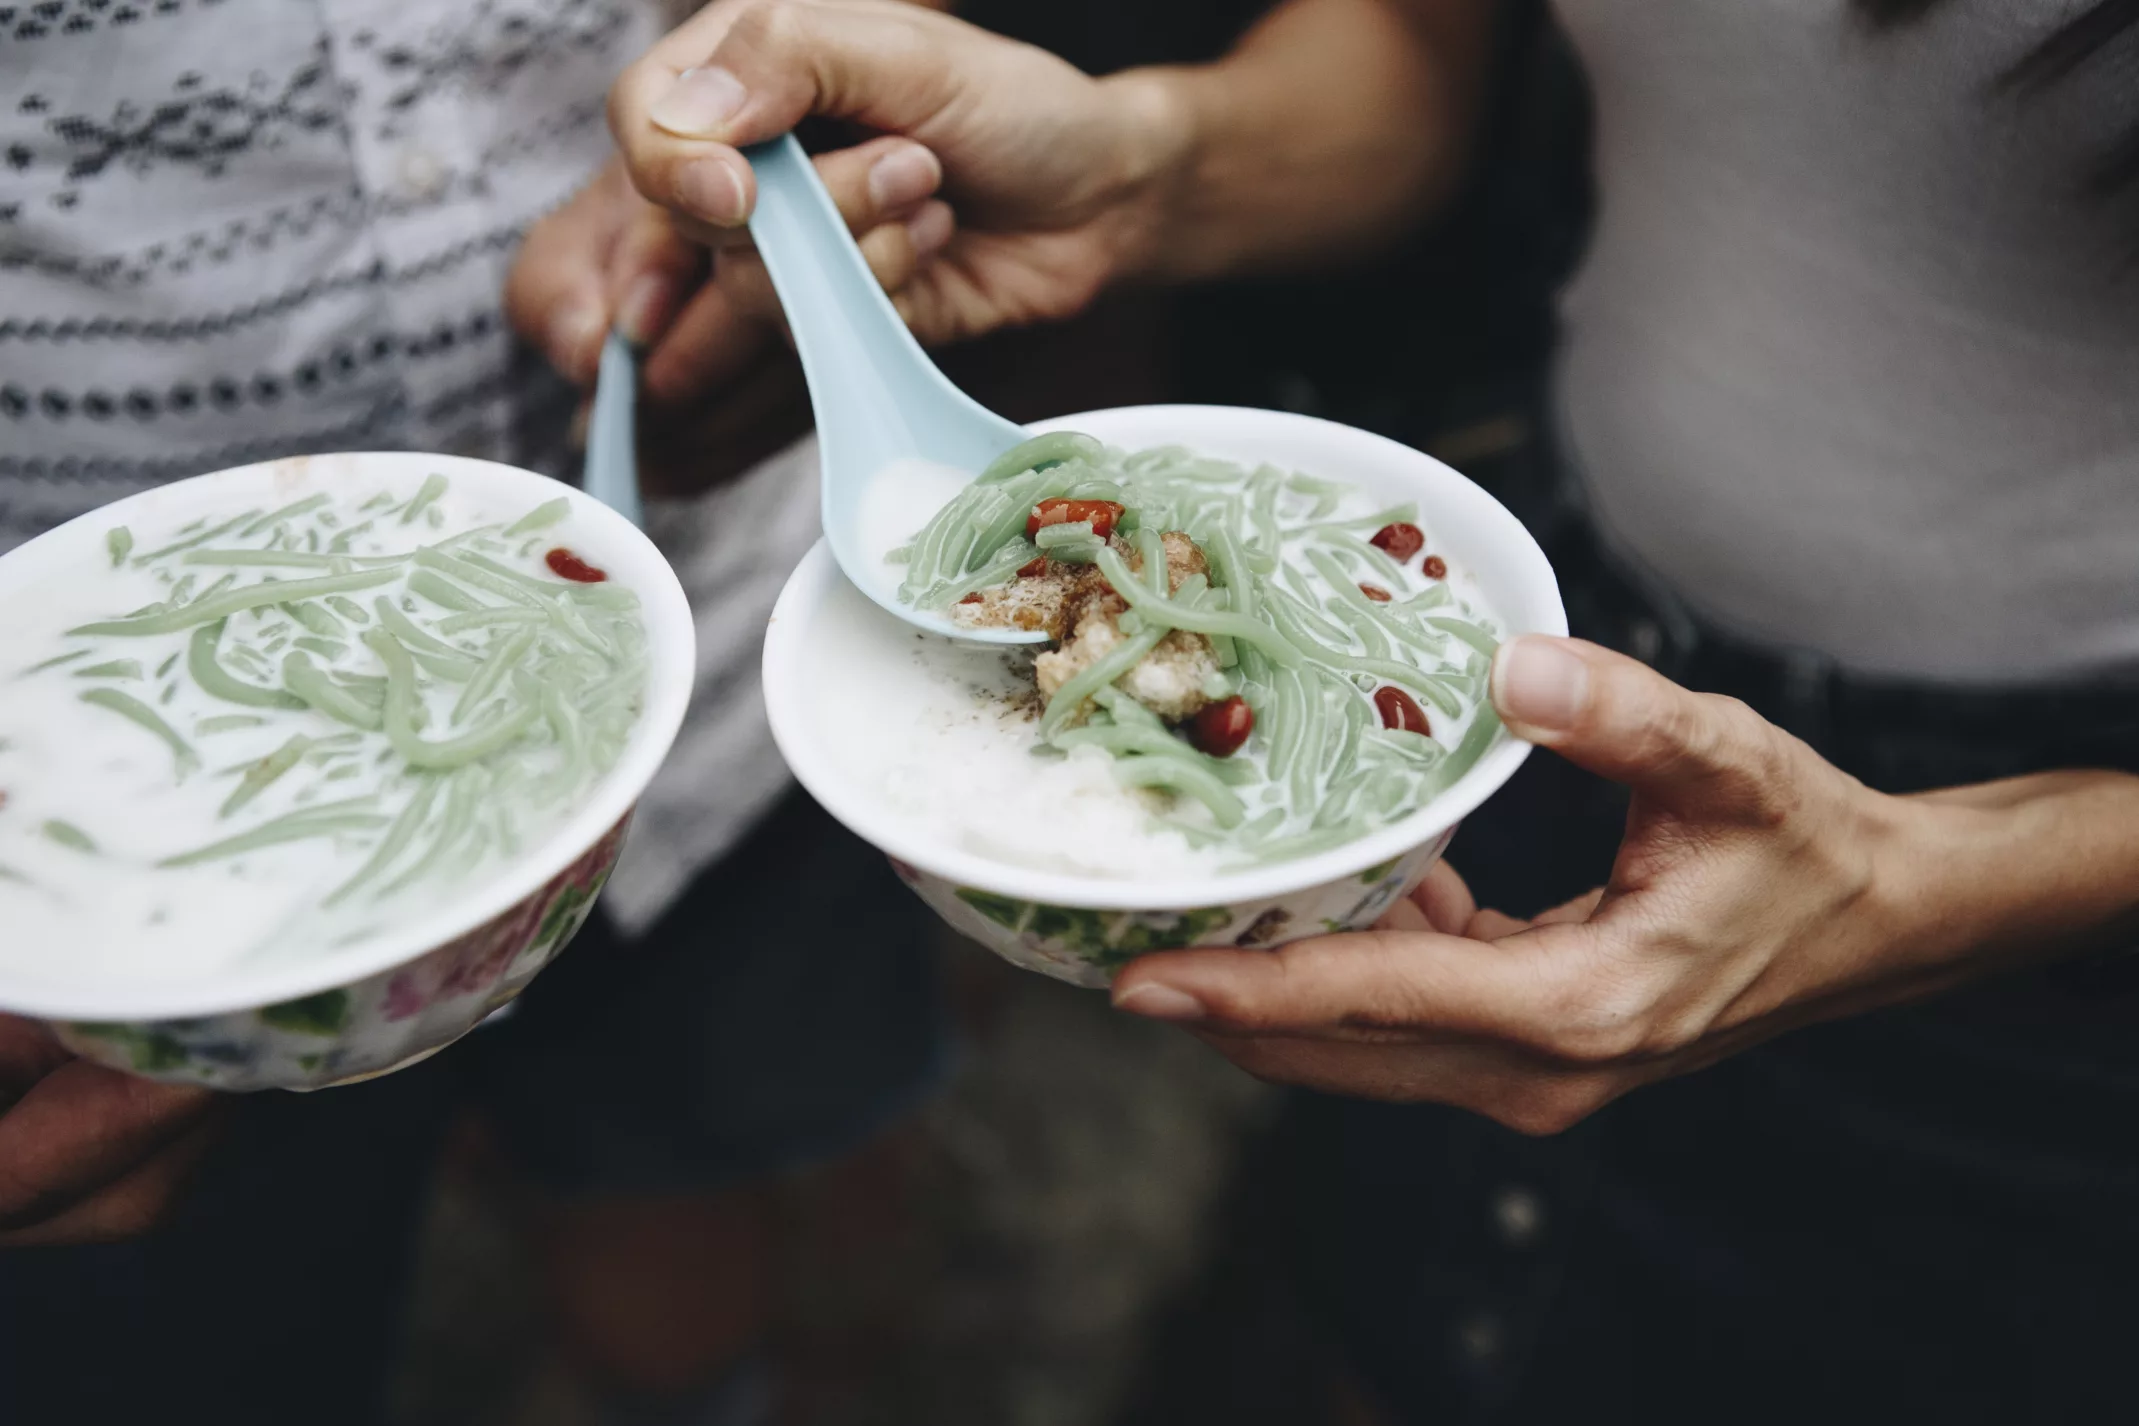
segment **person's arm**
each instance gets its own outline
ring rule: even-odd
[[[768,300],[739,233],[754,198],[754,179],[736,147],[774,137],[813,113],[919,141],[939,158],[957,230],[894,296],[924,340],[947,340],[1077,312],[1110,282],[1205,277],[1355,253],[1405,228],[1452,189],[1462,169],[1492,31],[1493,0],[1289,0],[1217,65],[1136,70],[1096,80],[1053,56],[950,18],[886,0],[759,0],[711,5],[626,72],[611,94],[611,123],[634,185],[694,236],[716,247],[746,306]]]
[[[1159,191],[1166,210],[1153,244],[1124,275],[1190,280],[1322,263],[1368,253],[1410,231],[1453,196],[1469,164],[1482,92],[1490,71],[1495,0],[1288,0],[1257,24],[1226,57],[1213,65],[1130,70],[1101,84],[1128,95],[1127,110],[1162,113],[1180,138]]]
[[[1238,1064],[1264,1077],[1350,1094],[1455,1103],[1529,1132],[1557,1132],[1634,1087],[1701,1067],[1791,1028],[1926,996],[1988,975],[2126,942],[2139,932],[2139,778],[2108,771],[2062,772],[1906,798],[1875,793],[1734,700],[1690,693],[1625,657],[1576,641],[1527,636],[1504,646],[1493,664],[1492,700],[1513,732],[1633,789],[1627,830],[1607,886],[1530,923],[1478,909],[1446,865],[1374,932],[1301,941],[1271,953],[1216,949],[1152,954],[1127,967],[1113,985],[1118,1008],[1191,1026]]]

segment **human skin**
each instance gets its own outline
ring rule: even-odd
[[[1607,885],[1530,922],[1478,909],[1455,871],[1441,867],[1375,931],[1299,942],[1271,954],[1201,949],[1150,956],[1125,969],[1112,990],[1118,1008],[1191,1027],[1241,1067],[1266,1078],[1364,1096],[1457,1104],[1533,1134],[1562,1130],[1634,1087],[1704,1066],[1786,1030],[1943,991],[1983,976],[2122,942],[2139,930],[2139,778],[2102,771],[2059,772],[1902,798],[1871,790],[1735,700],[1688,692],[1631,659],[1579,641],[1530,636],[1510,642],[1494,661],[1493,701],[1514,732],[1632,790],[1628,825]]]
[[[776,136],[813,113],[919,141],[940,159],[958,227],[908,281],[892,284],[894,300],[924,342],[943,342],[1080,312],[1103,287],[1131,281],[1176,282],[1366,254],[1406,232],[1461,181],[1491,37],[1494,6],[1484,0],[1404,6],[1381,0],[1293,0],[1275,9],[1218,65],[1137,69],[1095,80],[1048,53],[895,0],[720,0],[674,31],[621,77],[611,94],[611,123],[634,186],[673,215],[682,231],[738,255],[755,180],[736,146]],[[771,297],[753,263],[733,261],[738,298],[766,311]]]
[[[210,1142],[223,1107],[220,1097],[201,1089],[155,1083],[75,1058],[36,1022],[0,1014],[0,1249],[113,1241],[147,1232],[166,1216]]]
[[[504,310],[511,325],[582,391],[591,393],[603,340],[613,327],[639,350],[638,456],[642,486],[656,496],[684,496],[733,479],[804,434],[811,424],[807,393],[768,279],[741,231],[691,235],[668,212],[636,193],[620,160],[610,164],[573,199],[532,226],[508,277]],[[923,145],[889,136],[820,158],[818,170],[880,282],[898,292],[955,230],[950,206],[936,198],[942,166]],[[908,7],[941,8],[944,0],[906,0]]]
[[[1274,953],[1211,949],[1152,954],[1122,971],[1112,994],[1121,1010],[1186,1024],[1251,1073],[1347,1094],[1459,1104],[1531,1133],[1561,1130],[1633,1087],[1702,1066],[1792,1027],[1934,993],[1988,974],[2119,942],[2139,927],[2139,778],[2078,770],[1898,799],[1871,791],[1738,703],[1682,690],[1635,662],[1576,640],[1515,639],[1495,659],[1491,696],[1511,731],[1633,790],[1629,827],[1607,886],[1532,923],[1477,910],[1455,872],[1441,869],[1376,932],[1301,941]],[[1494,6],[1486,1],[1291,0],[1217,64],[1090,78],[1038,51],[880,0],[758,0],[713,5],[625,73],[612,95],[611,120],[632,184],[691,235],[732,246],[753,194],[741,146],[823,113],[925,144],[939,159],[957,231],[894,293],[923,339],[947,340],[1073,312],[1115,283],[1184,281],[1340,259],[1383,243],[1442,201],[1462,176]]]

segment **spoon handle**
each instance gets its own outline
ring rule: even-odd
[[[758,195],[749,226],[785,312],[803,366],[829,468],[832,450],[864,469],[917,450],[914,422],[951,400],[964,400],[926,357],[871,271],[806,153],[791,134],[744,150],[757,179]]]
[[[634,411],[637,370],[632,350],[620,335],[612,331],[605,340],[600,360],[596,390],[588,430],[582,489],[638,526],[643,524],[636,460]]]

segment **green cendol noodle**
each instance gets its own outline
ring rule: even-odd
[[[449,886],[490,858],[514,853],[522,829],[569,807],[618,760],[641,707],[648,648],[635,594],[611,585],[536,576],[507,562],[537,563],[544,531],[570,513],[564,498],[542,504],[510,526],[488,525],[440,537],[447,478],[432,475],[406,503],[376,495],[353,513],[326,494],[186,530],[165,546],[136,554],[134,534],[122,525],[106,534],[112,567],[152,572],[169,591],[158,603],[68,630],[73,646],[27,674],[92,682],[78,697],[92,716],[123,720],[166,745],[175,782],[207,774],[230,782],[217,814],[227,831],[162,859],[163,867],[195,866],[276,845],[331,838],[350,855],[354,870],[325,896],[324,905],[382,896],[425,881]],[[215,735],[285,721],[291,734],[266,756],[209,771]],[[99,853],[90,834],[57,819],[43,826],[47,838],[87,855]],[[230,708],[177,726],[165,712],[181,694]],[[270,787],[287,794],[288,811],[266,818],[247,815]]]
[[[1419,518],[1412,503],[1350,517],[1340,513],[1351,488],[1266,466],[1250,469],[1172,447],[1124,454],[1080,433],[1052,433],[1022,444],[997,459],[890,558],[906,567],[898,595],[917,608],[946,611],[975,593],[1008,584],[1034,557],[1095,565],[1131,609],[1118,620],[1122,642],[1058,688],[1039,718],[1040,752],[1092,745],[1113,754],[1117,778],[1128,786],[1160,789],[1202,804],[1208,819],[1170,819],[1195,841],[1238,848],[1256,862],[1300,856],[1341,845],[1420,807],[1466,772],[1500,733],[1498,719],[1482,698],[1496,632],[1441,580],[1407,567],[1368,541],[1378,528]],[[1208,697],[1242,696],[1256,715],[1252,738],[1236,757],[1208,757],[1114,684],[1176,628],[1209,636],[1222,674]],[[1056,499],[1108,501],[1125,507],[1114,534],[1140,551],[1140,574],[1086,522],[1044,526],[1028,539],[1027,519],[1041,502]],[[1444,727],[1468,721],[1454,743],[1382,726],[1371,695],[1390,684],[1416,697]],[[1182,531],[1200,547],[1210,568],[1170,592],[1159,534]],[[1367,596],[1362,582],[1390,593],[1387,603]]]

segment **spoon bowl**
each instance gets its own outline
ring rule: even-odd
[[[812,397],[821,457],[822,522],[827,544],[847,578],[868,597],[905,622],[935,634],[976,643],[1021,644],[1044,642],[1045,634],[1013,629],[970,629],[899,600],[867,514],[888,503],[880,480],[888,472],[929,467],[977,474],[994,458],[1029,437],[1027,430],[989,411],[956,387],[925,354],[875,278],[806,154],[791,135],[745,150],[757,179],[758,199],[748,224],[788,319]],[[932,506],[912,510],[915,530],[935,511]]]

